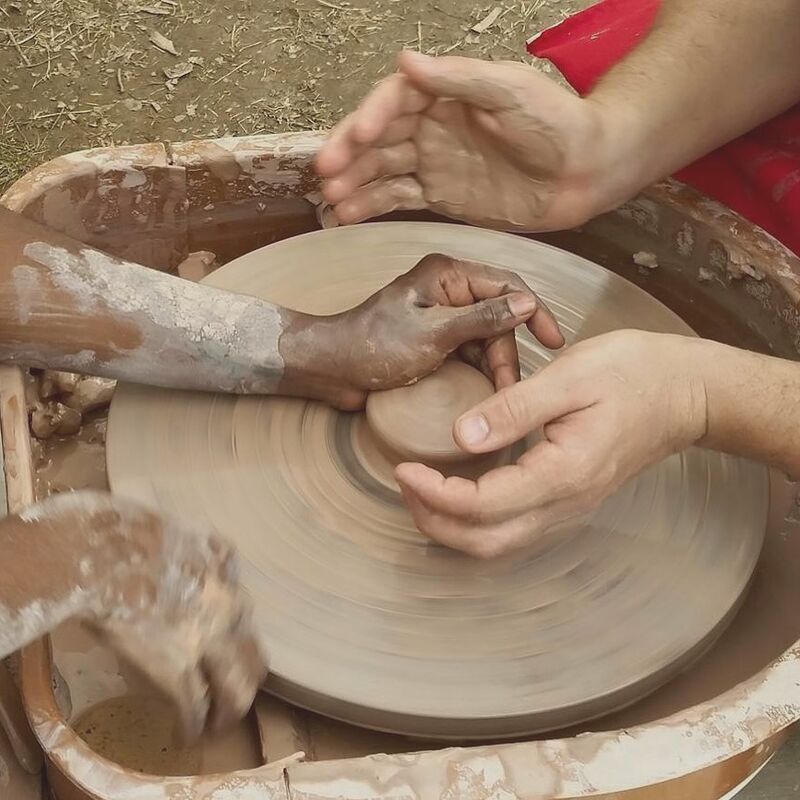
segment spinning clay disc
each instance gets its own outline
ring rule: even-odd
[[[361,725],[422,736],[464,739],[516,736],[577,723],[629,703],[660,686],[709,646],[733,615],[749,583],[763,541],[768,499],[766,470],[747,461],[696,448],[674,456],[632,479],[591,515],[562,525],[512,556],[483,562],[435,545],[416,531],[392,475],[393,465],[362,414],[342,413],[308,400],[178,392],[128,385],[117,388],[108,428],[108,471],[113,490],[185,518],[205,521],[239,548],[243,581],[255,604],[257,625],[269,652],[272,672],[267,688],[296,704]],[[205,279],[212,285],[265,298],[312,313],[335,313],[357,304],[433,251],[488,263],[518,272],[554,311],[569,343],[621,327],[692,335],[690,329],[668,309],[629,282],[575,255],[521,237],[448,224],[391,222],[320,231],[281,242],[239,258]],[[529,375],[555,357],[522,329],[517,332],[523,375]],[[380,403],[392,400],[371,399],[371,423],[381,431]],[[514,451],[497,455],[493,464],[518,457]],[[438,429],[417,445],[437,441]]]
[[[409,386],[369,394],[366,406],[366,416],[372,432],[401,458],[429,463],[456,461],[468,459],[470,455],[458,447],[452,435],[453,425],[460,415],[492,395],[494,389],[490,380],[479,371],[460,361],[448,360],[434,373]]]

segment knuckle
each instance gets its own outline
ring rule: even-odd
[[[393,179],[388,182],[389,191],[392,197],[398,202],[409,201],[415,199],[418,193],[418,188],[415,180],[409,176],[402,176]]]
[[[482,320],[488,328],[495,329],[501,327],[502,323],[510,314],[506,302],[504,301],[500,303],[494,302],[489,302],[482,304],[481,313]]]
[[[506,549],[505,545],[498,537],[487,535],[476,539],[472,539],[466,543],[463,548],[465,552],[475,558],[488,561],[497,558],[505,553]]]
[[[572,478],[571,483],[576,490],[580,492],[585,491],[596,474],[596,469],[593,458],[586,452],[581,451],[573,455],[571,464],[572,474]]]
[[[434,525],[432,516],[425,513],[417,512],[413,514],[414,523],[420,533],[435,541],[439,541],[441,537],[435,523]]]
[[[489,508],[482,505],[473,505],[472,507],[464,508],[461,513],[461,517],[467,525],[475,527],[480,527],[491,523],[494,518],[494,514]]]
[[[528,402],[520,391],[518,391],[519,384],[514,387],[501,391],[497,396],[498,403],[500,404],[499,410],[500,422],[507,427],[516,430],[523,428],[527,423],[529,416]]]
[[[462,548],[465,553],[474,558],[478,558],[482,561],[489,561],[499,555],[497,544],[491,537],[483,537],[479,539],[471,539],[464,543]]]
[[[582,515],[595,510],[604,500],[606,495],[605,491],[597,485],[592,485],[583,489],[576,497],[574,503],[574,507],[576,515]]]
[[[407,167],[410,161],[412,154],[408,149],[413,146],[409,145],[409,147],[399,147],[381,148],[379,158],[380,168],[385,171],[395,174],[403,173],[407,171]]]
[[[422,270],[434,270],[436,271],[444,269],[452,268],[453,264],[453,259],[441,253],[435,252],[425,255],[418,263],[416,267]]]

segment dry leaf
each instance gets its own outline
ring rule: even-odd
[[[172,41],[156,31],[151,31],[149,38],[151,43],[159,49],[177,57],[179,54]]]
[[[489,29],[497,20],[502,12],[502,7],[495,7],[487,16],[472,26],[471,30],[477,33],[482,33]]]
[[[173,66],[164,68],[163,72],[169,81],[175,81],[190,74],[194,68],[193,64],[186,62],[178,62]]]
[[[187,104],[186,109],[186,115],[189,117],[195,117],[197,110],[197,104]]]

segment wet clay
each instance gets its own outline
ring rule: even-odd
[[[431,544],[416,532],[395,486],[377,478],[356,447],[359,417],[303,400],[228,397],[121,386],[113,402],[109,424],[108,463],[111,488],[189,519],[202,519],[237,544],[243,560],[242,578],[256,604],[258,624],[271,653],[271,689],[294,703],[362,725],[420,735],[463,739],[513,736],[568,725],[600,715],[651,692],[693,661],[724,629],[748,585],[762,544],[768,499],[766,470],[742,460],[695,449],[673,457],[632,480],[590,517],[564,525],[511,559],[482,563]],[[333,313],[358,303],[432,251],[490,263],[519,272],[553,309],[569,343],[622,326],[691,334],[678,317],[636,287],[579,257],[517,237],[458,226],[390,223],[335,229],[288,240],[239,259],[210,276],[209,283],[315,313]],[[523,331],[518,337],[524,374],[529,374],[554,357]]]
[[[431,464],[469,459],[470,455],[459,448],[452,436],[453,425],[461,414],[493,394],[493,385],[482,373],[462,362],[450,359],[440,369],[410,386],[370,394],[367,401],[366,414],[371,430],[386,445],[403,459]]]
[[[50,494],[71,490],[85,489],[108,490],[108,484],[105,465],[105,433],[106,415],[104,411],[101,416],[96,417],[84,425],[78,433],[70,437],[56,437],[40,443],[35,448],[36,460],[35,487],[37,499],[43,499]]]

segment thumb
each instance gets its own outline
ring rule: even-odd
[[[516,87],[507,87],[507,77],[497,69],[497,65],[477,59],[454,56],[433,57],[413,51],[403,51],[398,58],[398,68],[420,89],[436,97],[456,100],[483,108],[488,111],[497,111],[506,109],[515,104],[509,99],[510,90]]]
[[[469,341],[490,339],[512,330],[519,325],[526,323],[541,306],[536,296],[522,292],[516,292],[474,303],[468,306],[439,308],[446,315],[442,332],[447,347],[454,349]]]
[[[532,432],[541,428],[570,411],[570,394],[566,383],[552,379],[558,372],[550,365],[531,377],[498,392],[465,413],[455,423],[453,433],[456,443],[464,450],[474,453],[490,452],[518,441]]]

